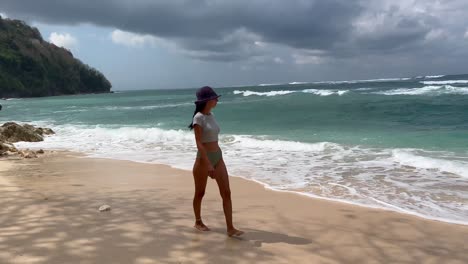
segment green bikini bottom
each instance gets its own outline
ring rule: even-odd
[[[208,152],[207,150],[207,155],[209,160],[213,167],[215,167],[219,162],[222,158],[222,152],[219,148],[219,150],[212,152]],[[197,152],[197,158],[200,158],[201,156],[200,152],[198,150]]]

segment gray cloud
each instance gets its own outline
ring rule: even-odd
[[[392,0],[375,1],[369,0],[245,0],[229,1],[209,0],[199,1],[181,0],[161,1],[139,0],[83,0],[79,1],[33,0],[1,0],[0,9],[13,17],[34,21],[57,24],[69,24],[90,23],[101,26],[113,27],[130,32],[150,34],[172,41],[188,56],[202,60],[228,61],[245,60],[254,57],[268,56],[268,46],[258,44],[265,43],[290,49],[298,56],[309,56],[342,59],[365,55],[392,54],[418,54],[429,49],[440,52],[451,51],[461,48],[460,41],[466,41],[464,34],[468,28],[463,14],[468,10],[468,3],[463,0],[446,1],[442,6],[435,0],[416,1]]]

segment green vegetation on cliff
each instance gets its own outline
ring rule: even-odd
[[[110,92],[111,84],[102,73],[74,58],[71,52],[65,49],[44,41],[38,29],[30,27],[22,21],[18,20],[2,19],[0,16],[0,97],[32,97],[88,93],[101,93]]]

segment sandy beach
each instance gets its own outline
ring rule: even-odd
[[[193,181],[190,171],[177,170],[167,166],[112,160],[87,158],[78,154],[54,152],[33,160],[0,160],[0,263],[133,263],[138,264],[161,263],[468,263],[468,226],[433,221],[393,212],[356,206],[306,197],[296,194],[267,190],[262,185],[237,177],[231,177],[231,183],[235,225],[247,233],[240,239],[225,236],[225,225],[220,196],[214,181],[209,181],[203,204],[202,215],[205,222],[213,231],[201,233],[192,227],[194,220],[192,209]],[[108,212],[99,212],[98,208],[106,203],[113,209]]]

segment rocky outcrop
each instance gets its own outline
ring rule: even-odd
[[[3,125],[0,129],[0,133],[5,141],[13,143],[21,141],[36,142],[43,141],[43,136],[36,132],[34,127],[30,125],[26,125],[22,126],[18,124],[12,122],[8,122]]]
[[[28,124],[20,125],[16,123],[12,122],[4,123],[0,128],[0,156],[18,155],[24,158],[36,158],[38,154],[42,154],[45,152],[43,150],[35,151],[27,149],[25,150],[18,150],[12,143],[21,141],[32,142],[36,142],[43,141],[45,135],[50,135],[55,134],[53,130],[49,128],[34,127],[34,126]]]

